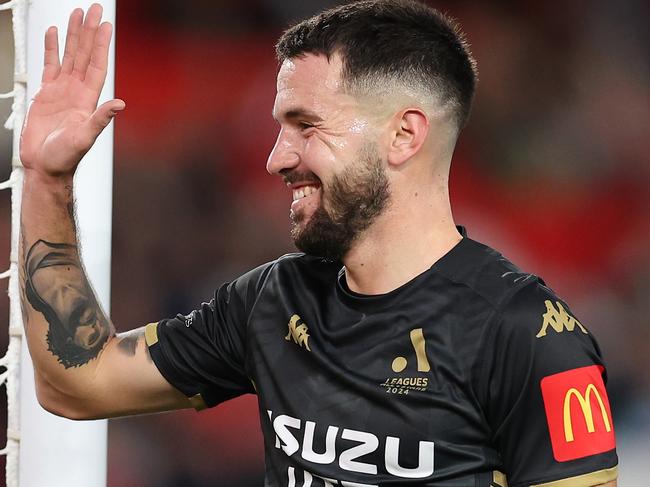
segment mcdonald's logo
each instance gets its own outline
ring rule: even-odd
[[[559,462],[563,462],[615,449],[615,438],[609,401],[602,377],[603,366],[593,365],[567,371],[542,378],[540,383],[554,458]]]
[[[597,399],[604,425],[607,432],[611,432],[611,426],[608,414],[600,394],[594,384],[590,383],[587,387],[585,395],[583,395],[575,388],[571,388],[565,395],[563,411],[564,427],[565,439],[567,443],[575,440],[573,432],[573,427],[571,417],[571,400],[573,396],[577,398],[589,433],[595,433],[595,428],[590,398],[592,393]]]

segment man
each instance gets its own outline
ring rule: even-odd
[[[281,129],[267,163],[268,172],[281,176],[294,196],[291,208],[293,238],[302,253],[283,256],[219,288],[212,300],[193,312],[118,335],[100,310],[83,273],[76,248],[71,176],[99,133],[126,104],[116,99],[95,108],[106,70],[111,24],[100,24],[101,7],[71,13],[63,61],[59,63],[56,29],[46,32],[43,83],[30,108],[22,135],[21,156],[26,169],[22,212],[23,232],[21,257],[26,330],[35,368],[39,401],[48,410],[70,418],[83,419],[214,405],[244,393],[258,393],[267,464],[266,485],[418,486],[616,486],[615,440],[599,348],[589,332],[540,278],[523,272],[495,251],[468,238],[453,222],[447,186],[450,163],[457,137],[468,116],[476,82],[475,64],[457,28],[441,14],[413,1],[368,0],[332,9],[290,28],[276,47],[281,64],[273,113]],[[67,341],[69,346],[53,346],[52,340]]]

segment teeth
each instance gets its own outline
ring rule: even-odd
[[[303,186],[303,187],[293,190],[293,200],[295,201],[301,199],[314,193],[319,189],[315,186]]]

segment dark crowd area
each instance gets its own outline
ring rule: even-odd
[[[428,1],[460,21],[479,65],[480,81],[471,120],[460,140],[452,166],[451,195],[456,221],[467,227],[469,235],[498,249],[523,268],[540,276],[569,303],[580,321],[598,337],[608,368],[610,397],[619,446],[619,486],[647,486],[647,447],[650,436],[650,204],[650,127],[649,4],[643,1],[573,0],[559,3],[536,0],[475,2],[468,1]],[[290,0],[117,0],[115,94],[127,102],[127,110],[116,118],[115,137],[111,319],[121,331],[194,309],[221,284],[251,268],[294,249],[289,236],[289,192],[280,179],[268,176],[264,166],[279,127],[271,117],[277,68],[273,44],[286,26],[335,2]],[[147,487],[262,486],[264,469],[256,396],[246,396],[201,413],[190,411],[109,421],[109,487]],[[3,14],[0,19],[0,93],[11,89],[13,59],[10,18]],[[8,265],[10,225],[9,193],[0,193],[0,272]],[[10,176],[11,133],[3,129],[0,135],[0,177]],[[0,100],[1,122],[10,114],[11,100]],[[1,293],[0,314],[7,323],[9,299]]]

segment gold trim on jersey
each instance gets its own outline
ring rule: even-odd
[[[492,484],[497,487],[508,487],[508,484],[507,479],[505,474],[497,470],[493,471],[493,477]]]
[[[150,347],[158,343],[157,327],[158,323],[150,323],[145,326],[145,332],[144,332],[146,344]],[[201,394],[199,393],[191,397],[188,397],[190,404],[196,411],[200,411],[207,408],[207,406]]]
[[[152,346],[158,342],[157,327],[157,323],[150,323],[145,326],[145,340],[148,346]]]
[[[532,485],[529,487],[591,487],[606,483],[611,481],[617,479],[617,466],[614,467],[592,472],[577,476],[545,483]]]
[[[188,398],[191,405],[196,411],[200,411],[205,409],[208,407],[207,406],[201,394],[199,393],[189,398]]]

